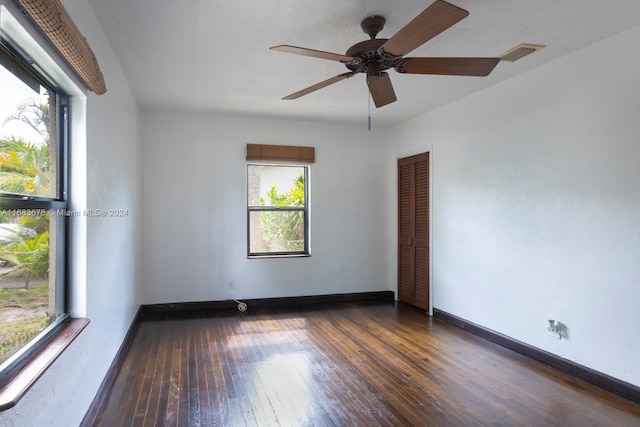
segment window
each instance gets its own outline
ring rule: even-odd
[[[248,198],[248,256],[309,255],[309,238],[308,225],[309,221],[308,196],[309,166],[291,165],[249,164],[247,168]]]
[[[68,98],[47,75],[37,72],[38,66],[23,55],[22,50],[8,39],[2,38],[0,42],[0,388],[11,379],[62,326],[68,317],[66,268],[67,236],[66,121],[68,106]]]

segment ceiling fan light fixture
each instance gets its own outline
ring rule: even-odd
[[[535,52],[544,48],[545,46],[541,45],[529,44],[525,44],[523,43],[513,48],[499,56],[501,60],[510,62],[514,62],[523,58]]]

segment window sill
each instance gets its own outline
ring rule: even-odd
[[[16,405],[17,403],[43,374],[89,323],[88,319],[81,318],[72,319],[43,347],[15,377],[0,390],[0,411],[6,410]]]
[[[271,255],[265,254],[267,255],[248,255],[247,258],[250,259],[254,259],[275,258],[304,258],[311,257],[311,254],[277,254]]]

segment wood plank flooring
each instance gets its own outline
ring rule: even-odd
[[[432,318],[404,304],[367,302],[299,307],[251,309],[243,314],[224,310],[186,315],[176,315],[143,321],[97,421],[98,426],[461,426],[640,426],[640,406]]]

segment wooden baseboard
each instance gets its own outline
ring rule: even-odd
[[[555,368],[574,377],[578,378],[636,403],[640,403],[640,388],[631,384],[594,370],[509,337],[461,318],[438,309],[434,308],[433,313],[434,318],[444,321],[489,341]]]
[[[305,296],[255,299],[243,299],[242,302],[246,303],[249,310],[254,308],[273,307],[292,305],[326,304],[342,302],[361,301],[387,301],[392,302],[396,299],[393,291],[377,291],[370,292]],[[238,304],[235,300],[190,302],[144,305],[142,307],[142,318],[151,318],[172,313],[189,313],[213,310],[230,309],[236,309]]]
[[[137,312],[117,353],[108,370],[106,375],[101,384],[92,403],[79,426],[83,427],[89,427],[94,425],[101,409],[114,383],[120,368],[138,330],[142,313],[141,306]]]

